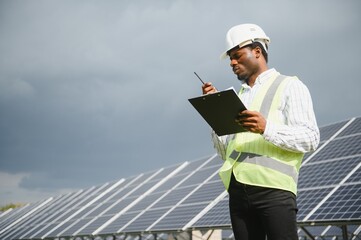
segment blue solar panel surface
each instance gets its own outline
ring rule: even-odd
[[[361,219],[361,182],[360,184],[344,185],[337,189],[338,190],[329,197],[317,210],[310,218],[310,220],[318,220],[331,221],[340,220],[340,221]]]
[[[329,126],[319,129],[322,137],[325,130],[329,139],[324,139],[325,146],[303,165],[300,172],[298,202],[299,208],[298,221],[337,221],[346,220],[348,221],[361,219],[361,212],[360,205],[361,193],[357,188],[361,182],[360,176],[361,172],[361,122],[359,118]]]
[[[122,234],[128,233],[181,231],[188,228],[230,227],[230,221],[228,211],[228,198],[217,172],[223,161],[214,155],[196,161],[188,162],[109,183],[56,197],[16,209],[6,214],[0,215],[0,239],[22,239],[67,237],[83,235]],[[320,129],[321,135],[321,144],[316,152],[306,154],[300,173],[297,201],[299,210],[297,217],[298,223],[337,222],[359,222],[350,231],[361,232],[361,117],[326,126]],[[322,226],[308,229],[310,233],[326,236],[334,231],[332,226]]]
[[[230,218],[228,208],[229,203],[227,202],[229,201],[228,197],[226,197],[220,201],[194,224],[193,223],[193,227],[200,228],[209,228],[209,226],[229,226],[230,222]]]

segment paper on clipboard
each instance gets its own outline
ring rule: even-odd
[[[239,124],[235,122],[236,117],[238,113],[247,109],[244,105],[233,88],[226,90],[210,94],[203,95],[198,97],[188,99],[193,106],[216,133],[219,137],[220,136],[237,133],[245,131]]]

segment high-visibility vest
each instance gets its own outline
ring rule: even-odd
[[[226,159],[220,170],[219,174],[227,190],[229,186],[231,177],[233,171],[236,180],[244,184],[285,190],[297,194],[297,183],[299,171],[304,154],[290,151],[281,148],[265,140],[261,134],[246,132],[242,132],[234,135],[228,144],[226,152]],[[268,120],[276,124],[282,124],[280,117],[280,113],[277,108],[280,106],[282,94],[284,93],[284,89],[288,82],[293,80],[293,78],[276,74],[267,81],[261,85],[249,109],[260,112]]]

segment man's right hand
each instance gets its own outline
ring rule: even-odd
[[[204,84],[203,83],[202,88],[203,94],[208,94],[217,92],[217,89],[211,84],[213,83],[208,82]]]

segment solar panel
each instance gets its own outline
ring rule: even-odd
[[[181,204],[187,205],[185,204],[192,204],[205,202],[207,203],[213,200],[218,196],[224,191],[224,187],[221,181],[216,181],[214,182],[206,183],[199,188],[190,196]],[[217,171],[218,169],[214,170]]]
[[[346,129],[340,133],[339,137],[347,136],[356,134],[361,133],[361,117],[359,118],[354,119]]]
[[[175,189],[169,194],[164,197],[159,201],[155,203],[156,204],[151,207],[154,208],[158,208],[171,207],[177,204],[181,198],[182,199],[185,196],[191,193],[192,190],[193,192],[194,187],[192,186],[183,186],[185,187]]]
[[[145,209],[153,203],[157,201],[160,197],[161,198],[164,193],[165,192],[158,192],[158,191],[148,195],[135,205],[128,210],[128,212],[139,212]]]
[[[141,215],[141,217],[136,218],[135,221],[126,226],[124,229],[121,229],[122,232],[141,232],[148,228],[156,219],[158,219],[166,213],[171,207],[166,207],[164,208],[153,208],[146,211]],[[119,230],[118,228],[117,231]]]
[[[175,229],[179,230],[183,228],[187,223],[195,217],[195,215],[205,208],[208,204],[210,200],[205,198],[205,202],[198,202],[199,198],[199,195],[202,195],[202,189],[212,177],[218,173],[218,168],[209,168],[213,172],[208,179],[203,182],[203,184],[197,186],[187,195],[178,202],[165,214],[146,230],[151,231],[155,231]],[[217,186],[213,190],[218,187],[218,191],[210,191],[208,192],[211,196],[213,193],[213,197],[210,197],[212,200],[219,195],[219,193],[223,192],[224,190],[219,182],[209,183],[209,187]],[[203,170],[205,171],[209,169]]]
[[[0,231],[0,237],[3,238],[7,237],[12,234],[11,233],[13,228],[20,228],[19,225],[21,226],[21,223],[26,221],[27,218],[39,211],[50,202],[54,199],[52,198],[50,198],[43,201],[30,205],[24,213],[22,210],[22,215],[20,216],[16,219],[2,228]]]
[[[133,201],[127,207],[123,209],[112,217],[112,218],[105,223],[99,226],[99,228],[95,231],[98,232],[105,232],[109,229],[119,228],[122,224],[122,217],[120,217],[135,205],[145,198],[152,192],[154,191],[171,177],[175,174],[183,169],[187,164],[182,164],[180,167],[179,165],[175,171],[174,168],[170,168],[166,170],[165,169],[166,173],[164,173],[157,179],[161,179],[160,181],[151,183],[147,188],[143,188],[145,192],[140,197]],[[137,195],[137,193],[133,194],[137,189],[141,187],[142,186],[137,186],[129,195],[130,197],[136,195]],[[152,186],[151,188],[149,187]]]
[[[166,170],[159,171],[148,176],[144,176],[149,180],[144,182],[145,179],[142,180],[143,184],[134,185],[135,183],[139,183],[139,179],[126,188],[130,191],[126,191],[125,195],[124,192],[122,198],[118,199],[114,204],[103,212],[99,213],[98,217],[91,219],[88,223],[81,227],[79,231],[73,232],[72,235],[81,233],[82,234],[91,234],[95,230],[116,216],[120,212],[133,203],[148,190],[153,186],[157,184],[160,180],[164,180],[172,172],[179,166],[175,166],[166,169]],[[138,201],[142,201],[143,196],[142,198]],[[106,217],[99,217],[103,215]]]
[[[361,220],[361,184],[351,184],[349,185],[344,185],[342,186],[326,200],[308,220],[338,221],[342,221]]]
[[[325,146],[323,150],[313,157],[312,162],[332,159],[339,158],[344,158],[348,156],[358,155],[361,154],[361,149],[360,145],[361,139],[361,134],[357,135],[349,136],[346,136],[335,139]]]
[[[218,156],[214,155],[193,161],[179,164],[71,193],[59,196],[32,204],[4,213],[0,213],[0,239],[24,239],[45,238],[54,239],[60,237],[111,235],[123,240],[134,240],[140,237],[148,239],[156,238],[150,233],[164,234],[165,239],[169,237],[167,233],[195,229],[221,228],[230,229],[230,220],[228,206],[228,196],[217,173],[223,162]],[[301,227],[299,231],[300,238],[309,234],[323,237],[348,235],[351,237],[359,235],[361,231],[361,117],[348,120],[320,128],[321,138],[321,143],[317,151],[306,154],[300,173],[298,185],[299,189],[297,199],[298,209],[297,220]],[[232,231],[227,236],[233,238]]]
[[[20,208],[14,209],[9,213],[2,218],[0,224],[0,229],[4,229],[5,227],[9,225],[17,219],[22,215],[26,213],[31,206],[32,205],[28,204],[25,206]],[[3,230],[2,232],[4,232]],[[0,233],[1,235],[1,231]]]
[[[97,217],[90,220],[85,224],[81,227],[77,229],[77,231],[89,233],[93,232],[97,229],[102,225],[111,219],[114,215],[99,215],[101,216],[97,216]],[[76,231],[72,232],[75,233]]]
[[[32,213],[42,209],[44,205],[48,204],[53,199],[51,198],[44,201],[41,201],[34,204],[30,204],[27,208],[25,208],[20,211],[18,211],[14,212],[14,215],[8,217],[10,217],[7,221],[3,222],[3,223],[0,229],[0,239],[3,239],[10,235],[12,235],[16,234],[18,229],[19,229],[20,232],[22,230],[21,225],[22,223],[27,221],[27,218],[31,216]],[[20,215],[17,214],[22,214]]]
[[[202,210],[208,205],[204,203],[198,203],[200,204],[183,205],[179,206],[174,209],[170,211],[164,216],[163,216],[161,221],[147,229],[149,231],[168,231],[173,229],[177,230],[181,230],[195,215],[195,213],[199,213]]]
[[[34,233],[28,238],[42,238],[43,236],[47,236],[57,231],[59,231],[67,220],[69,218],[87,204],[95,199],[100,194],[105,190],[106,190],[109,184],[107,183],[97,187],[91,188],[85,191],[70,204],[69,203],[68,207],[63,209],[53,216],[52,221],[48,221],[45,225],[40,225],[40,229],[35,227],[36,231],[33,230]]]
[[[70,223],[67,228],[62,231],[60,235],[65,236],[70,236],[77,231],[91,220],[91,218],[81,218],[83,219],[74,220],[70,220],[69,223]]]
[[[334,134],[330,140],[326,141],[324,146],[312,158],[312,159],[302,166],[300,173],[298,203],[301,207],[297,217],[299,221],[313,221],[315,222],[320,221],[361,220],[360,209],[355,206],[360,205],[361,193],[355,189],[360,181],[361,169],[360,171],[361,159],[361,133],[360,129],[361,121],[352,119],[343,126],[338,125],[339,130],[333,130]],[[338,199],[347,196],[351,201]],[[333,127],[327,127],[328,132]],[[321,127],[321,135],[323,130]]]
[[[69,198],[70,193],[66,195],[60,196],[59,196],[47,204],[42,208],[35,214],[31,215],[31,216],[12,228],[2,236],[5,238],[9,235],[14,236],[12,237],[17,238],[21,236],[30,229],[37,223],[41,222],[44,217],[54,208],[62,202]]]
[[[360,183],[361,181],[361,168],[357,168],[356,171],[354,171],[352,175],[346,180],[346,183]],[[359,156],[354,158],[357,158],[360,163],[361,161],[361,156]]]
[[[302,167],[300,171],[300,175],[302,176],[299,181],[298,185],[299,189],[316,187],[325,186],[331,186],[340,183],[345,176],[360,163],[361,159],[361,155],[357,157],[350,157],[342,159],[329,160],[325,161],[313,162]]]
[[[165,185],[169,187],[165,188],[162,185],[154,191],[155,193],[159,192],[163,193],[159,200],[151,204],[151,205],[148,209],[144,209],[145,211],[150,209],[150,207],[155,208],[157,207],[157,204],[163,208],[165,206],[172,206],[180,200],[177,197],[177,192],[173,192],[172,189],[173,186],[179,186],[183,182],[189,178],[189,176],[192,176],[195,170],[206,163],[205,159],[203,159],[187,165],[181,170],[176,174],[170,177],[168,181],[175,183],[175,185]],[[118,228],[117,233],[122,229],[124,224],[121,216],[119,219],[114,221],[107,226],[99,230],[99,233],[102,234],[112,232],[114,228]],[[181,189],[181,193],[180,196],[184,196],[184,189]],[[144,212],[136,214],[138,219],[141,213],[142,215]],[[136,222],[135,219],[130,219],[133,224]],[[177,181],[180,179],[179,177],[180,175],[182,180],[183,177],[183,181]],[[171,178],[177,179],[176,183],[173,179]],[[143,200],[150,197],[146,196]],[[190,188],[188,190],[190,191],[194,188]],[[132,210],[133,209],[129,209],[128,212]],[[163,209],[164,213],[167,211]],[[163,191],[168,190],[168,192]],[[171,192],[173,194],[168,194]]]
[[[297,221],[302,222],[311,211],[316,207],[318,203],[322,201],[332,189],[332,187],[327,187],[329,188],[322,188],[310,189],[300,190],[298,191],[297,202],[298,210],[297,217]]]
[[[135,191],[138,188],[131,188],[131,186],[137,183],[148,180],[155,176],[159,171],[153,172],[146,174],[142,174],[137,177],[131,179],[133,181],[129,181],[127,185],[123,186],[123,185],[117,187],[108,192],[110,194],[104,194],[101,202],[108,201],[108,207],[104,208],[100,215],[104,212],[108,211],[118,204],[118,203],[122,198],[115,200],[117,201],[112,201],[116,195],[118,195],[120,191],[127,189],[134,189],[131,192],[127,191],[121,196],[123,196]],[[62,228],[55,234],[63,236],[72,236],[76,232],[80,230],[86,229],[87,226],[93,226],[97,219],[96,217],[92,218],[87,218],[83,219],[84,215],[86,215],[81,212],[77,213],[79,214],[74,214],[71,219],[64,223]],[[135,197],[131,198],[127,205],[121,204],[119,211],[114,212],[115,215],[117,213],[123,209],[135,199]],[[112,219],[110,218],[114,216],[108,216],[107,220]],[[103,204],[98,204],[97,207],[98,208]],[[94,211],[94,206],[92,209],[88,211]],[[84,224],[80,226],[79,222]],[[142,185],[138,185],[139,188]],[[91,205],[87,207],[88,209]]]
[[[182,188],[178,188],[178,187],[193,175],[197,173],[193,172],[189,175],[182,172],[181,175],[177,176],[173,177],[177,179],[181,176],[183,180],[178,182],[177,187],[177,189],[168,191],[163,195],[159,201],[151,205],[149,209],[143,213],[140,214],[141,217],[139,217],[126,226],[125,231],[129,231],[129,229],[139,229],[139,224],[143,224],[147,221],[143,221],[144,217],[142,215],[147,216],[146,219],[148,219],[148,215],[150,213],[155,212],[155,214],[159,214],[163,215],[166,212],[184,196],[191,192],[194,187],[190,186],[186,186]],[[150,221],[147,226],[141,225],[142,226],[147,227],[151,225],[154,221],[154,218],[153,221]],[[159,205],[160,209],[157,209]],[[191,169],[190,169],[188,170],[195,171]]]
[[[209,228],[209,226],[214,226],[219,227],[226,226],[230,226],[230,218],[228,208],[229,204],[229,200],[228,197],[224,198],[220,201],[195,223],[191,227],[198,228]]]

